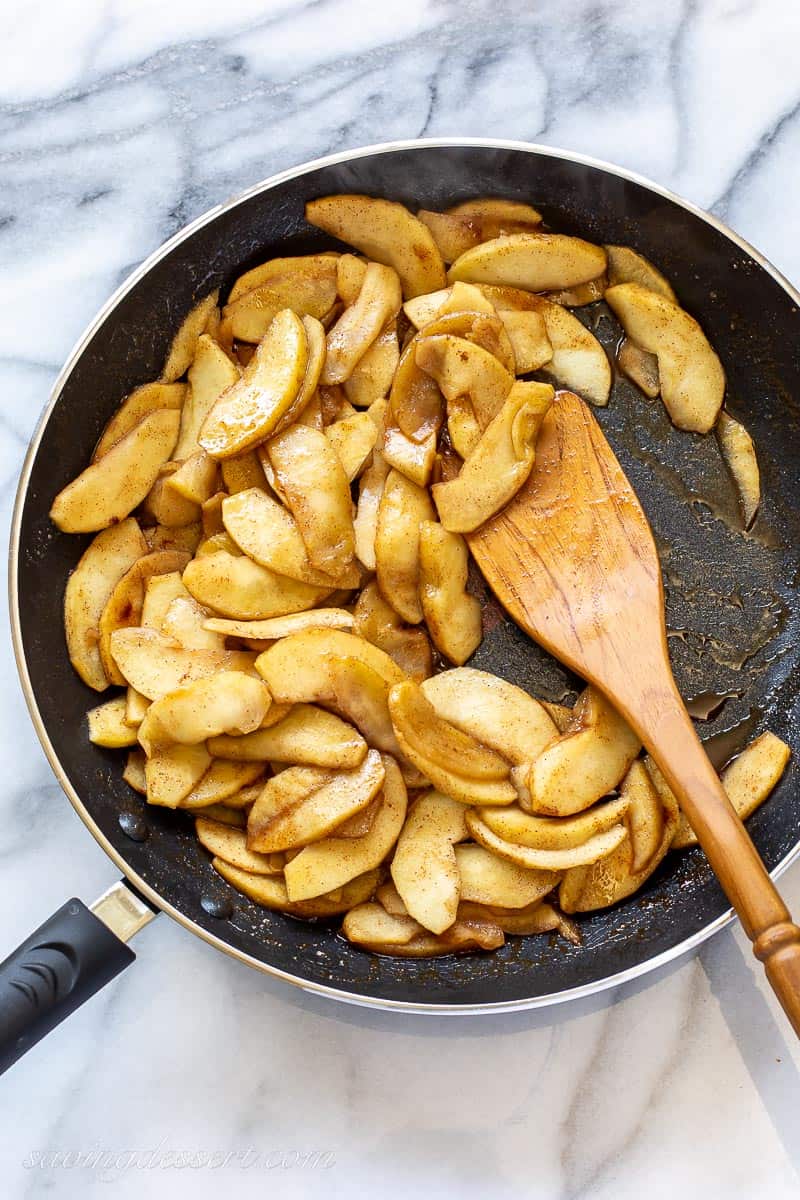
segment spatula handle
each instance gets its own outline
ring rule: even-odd
[[[757,958],[764,963],[768,980],[796,1032],[800,1038],[800,932],[769,875],[742,822],[732,806],[713,767],[706,754],[671,678],[659,694],[650,689],[646,703],[642,697],[625,715],[641,737],[674,792],[730,902],[735,909],[750,940]]]

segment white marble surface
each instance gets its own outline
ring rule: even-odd
[[[543,141],[610,159],[647,174],[725,217],[800,282],[800,247],[794,228],[800,168],[800,79],[796,70],[800,8],[783,0],[570,0],[557,6],[532,0],[309,0],[61,0],[6,0],[0,56],[0,276],[5,303],[0,329],[0,505],[5,537],[22,453],[58,367],[88,319],[130,268],[194,215],[273,171],[324,153],[375,141],[418,135],[492,135]],[[0,1149],[4,1197],[71,1196],[104,1185],[117,1197],[249,1195],[304,1196],[540,1197],[552,1200],[700,1197],[710,1200],[797,1196],[800,1159],[800,1058],[795,1041],[746,953],[742,933],[729,930],[671,969],[595,1001],[527,1015],[450,1021],[375,1014],[306,997],[226,959],[162,917],[137,938],[138,963],[4,1078]],[[0,726],[2,954],[71,893],[92,900],[116,875],[59,792],[31,730],[16,680],[4,613],[0,652],[4,681]],[[131,1151],[236,1153],[224,1167],[128,1166]],[[110,1171],[36,1166],[37,1155],[102,1149],[119,1156]],[[327,1166],[293,1166],[293,1152],[328,1152]],[[800,911],[800,866],[783,878],[787,897]]]

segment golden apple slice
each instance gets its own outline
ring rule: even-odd
[[[109,598],[119,581],[131,568],[137,559],[147,552],[147,544],[135,519],[129,518],[98,534],[84,553],[68,579],[64,599],[64,622],[67,647],[71,663],[83,682],[96,691],[103,691],[109,684],[101,659],[98,633],[100,618]]]
[[[605,351],[597,339],[575,316],[562,306],[539,299],[541,314],[544,320],[547,336],[552,348],[552,357],[542,368],[565,388],[575,391],[585,399],[599,406],[605,406],[608,401],[612,381],[610,365]]]
[[[478,286],[460,281],[451,286],[407,301],[403,306],[405,314],[418,331],[436,318],[452,312],[482,312],[492,315],[496,313],[495,306]]]
[[[510,375],[514,376],[517,367],[513,348],[503,322],[496,312],[488,313],[482,309],[477,311],[459,310],[440,313],[420,329],[417,337],[420,339],[445,335],[460,338],[480,347],[495,357]],[[468,287],[462,283],[461,287]]]
[[[541,292],[572,287],[602,275],[606,268],[606,255],[603,249],[582,239],[558,234],[519,233],[486,241],[465,252],[453,263],[448,273],[448,283],[462,281],[514,287],[534,292]]]
[[[437,382],[418,365],[416,359],[417,339],[412,339],[401,353],[390,391],[390,406],[393,420],[405,435],[415,441],[424,441],[432,435],[437,436],[444,416],[444,402]]]
[[[239,368],[228,356],[219,344],[206,333],[198,339],[194,360],[188,373],[189,387],[183,404],[178,442],[175,448],[175,457],[179,460],[184,460],[200,449],[198,439],[203,423],[221,395],[239,381],[241,374]]]
[[[379,793],[366,807],[336,827],[336,837],[341,838],[358,838],[364,836],[371,828],[381,804],[381,797]]]
[[[572,721],[566,731],[537,756],[532,765],[529,778],[531,808],[534,813],[552,816],[569,816],[587,809],[619,784],[639,750],[640,744],[635,734],[607,700],[594,688],[588,687],[581,695],[573,711]]]
[[[221,552],[225,552],[235,557],[241,556],[243,552],[228,534],[224,531],[218,532],[200,542],[195,553],[195,559],[200,559]]]
[[[385,430],[382,453],[387,464],[409,479],[416,485],[422,488],[426,487],[430,479],[436,458],[437,442],[436,435],[432,433],[422,441],[416,441],[404,434],[398,427],[391,426]]]
[[[369,263],[363,258],[350,254],[344,253],[338,259],[336,265],[337,295],[347,307],[355,303],[363,285]]]
[[[232,801],[241,794],[242,790],[258,782],[263,786],[263,774],[265,764],[233,762],[222,760],[213,760],[207,770],[189,793],[180,801],[180,807],[192,810],[207,809],[212,805]]]
[[[145,593],[150,579],[155,576],[170,575],[183,569],[189,561],[189,556],[186,552],[165,550],[152,552],[141,556],[120,579],[111,593],[101,615],[97,629],[100,655],[106,677],[115,685],[124,686],[126,682],[116,665],[111,652],[111,637],[115,630],[140,625],[142,621]]]
[[[359,766],[367,753],[367,744],[355,728],[331,713],[311,705],[297,704],[277,723],[242,736],[212,737],[208,747],[213,756],[240,761],[272,761],[335,768],[339,770],[351,770]]]
[[[549,850],[530,847],[507,841],[495,834],[476,812],[467,814],[467,823],[470,834],[477,842],[492,852],[520,866],[531,869],[561,871],[598,862],[618,847],[628,837],[625,825],[620,823],[608,830],[594,835],[580,846],[570,848]]]
[[[738,488],[744,520],[745,528],[749,528],[753,521],[760,505],[761,494],[760,485],[760,473],[753,440],[743,425],[723,410],[719,415],[716,428],[719,442],[723,457]]]
[[[396,762],[386,754],[382,759],[385,776],[383,786],[383,801],[367,834],[362,838],[338,838],[334,835],[306,847],[287,864],[284,872],[288,895],[292,901],[303,900],[324,894],[344,885],[359,875],[380,865],[395,843],[405,820],[407,801],[406,788]]]
[[[162,526],[149,527],[143,531],[148,550],[174,549],[185,550],[193,555],[202,537],[202,527],[199,522],[193,525],[179,528],[169,528]]]
[[[620,798],[628,804],[625,818],[631,846],[631,871],[637,873],[647,866],[658,851],[663,837],[664,821],[664,812],[661,800],[643,761],[636,759],[632,763],[620,786]]]
[[[389,706],[393,724],[401,744],[409,746],[428,759],[435,761],[442,770],[480,781],[500,781],[508,778],[510,765],[506,759],[440,717],[425,696],[420,686],[409,679],[393,686],[389,698]]]
[[[417,366],[432,377],[448,401],[464,396],[469,397],[479,426],[485,430],[500,410],[514,383],[514,376],[490,353],[481,346],[450,334],[438,334],[431,336],[420,336],[415,341],[415,358]]]
[[[257,452],[252,450],[233,458],[223,460],[219,465],[220,472],[224,489],[230,496],[254,488],[267,492],[269,488],[262,465]]]
[[[270,692],[261,680],[237,671],[221,671],[212,677],[196,680],[151,704],[139,728],[138,740],[149,756],[157,746],[174,743],[192,745],[223,734],[248,734],[258,729],[271,704]]]
[[[351,499],[349,483],[337,454],[323,433],[304,426],[295,426],[271,439],[268,445],[269,459],[282,495],[297,524],[312,565],[334,576],[340,575],[353,561],[355,550]]]
[[[391,321],[375,340],[356,365],[344,383],[344,389],[348,400],[358,408],[366,408],[389,393],[400,356],[396,321]]]
[[[219,635],[268,642],[275,641],[295,633],[317,628],[329,628],[343,630],[352,630],[354,626],[354,615],[346,609],[334,608],[318,608],[311,611],[258,621],[239,621],[222,618],[208,618],[205,622],[205,628]]]
[[[125,723],[135,732],[143,720],[150,703],[148,699],[129,686],[126,691],[125,702]]]
[[[201,519],[201,509],[198,504],[188,501],[177,491],[170,487],[170,480],[179,469],[179,463],[172,461],[163,465],[155,482],[142,503],[141,514],[143,519],[172,528],[194,525]]]
[[[340,586],[355,587],[359,581],[358,571],[353,564],[336,580],[311,565],[302,536],[295,520],[281,505],[262,490],[252,487],[227,498],[222,503],[222,514],[226,530],[236,544],[250,559],[274,573],[305,584],[332,589],[337,582]]]
[[[307,203],[305,210],[306,220],[342,241],[354,246],[370,259],[394,268],[401,280],[404,297],[409,298],[444,286],[445,278],[444,263],[429,230],[402,205],[391,201],[360,195],[344,194],[325,197]]]
[[[626,335],[646,351],[657,355],[662,398],[672,421],[678,428],[703,433],[708,432],[717,420],[723,401],[725,389],[725,374],[720,361],[698,323],[676,304],[646,287],[633,283],[624,283],[608,289],[605,298],[624,328]]]
[[[658,360],[656,356],[643,350],[626,337],[617,351],[617,362],[620,369],[649,398],[656,398],[660,392],[660,381],[658,369]]]
[[[252,670],[255,655],[241,651],[206,651],[188,650],[179,646],[157,630],[146,628],[130,628],[116,630],[111,636],[111,650],[118,667],[129,684],[150,700],[156,700],[191,682],[223,670]]]
[[[155,482],[163,464],[169,459],[177,439],[180,414],[173,409],[159,409],[148,414],[96,462],[87,467],[79,476],[57,494],[50,511],[50,517],[60,530],[71,533],[95,532],[123,520],[146,496]]]
[[[485,827],[505,842],[542,851],[565,851],[582,847],[593,838],[618,826],[624,821],[632,802],[628,795],[619,797],[573,817],[557,818],[532,816],[518,807],[478,809],[477,815]]]
[[[524,764],[532,762],[557,735],[556,727],[543,706],[526,692],[512,684],[487,672],[464,667],[443,672],[425,681],[422,686],[423,693],[440,717],[494,750],[511,763]]]
[[[283,872],[283,855],[261,854],[247,849],[245,831],[203,816],[196,817],[195,826],[198,840],[211,854],[240,869],[258,875],[275,875]]]
[[[514,383],[499,412],[486,429],[474,452],[464,464],[457,478],[433,485],[432,492],[441,523],[450,532],[471,532],[504,507],[528,478],[533,467],[536,439],[543,419],[552,402],[554,392],[548,384],[520,382]]]
[[[553,871],[525,868],[497,856],[479,845],[456,845],[455,856],[461,882],[460,892],[462,900],[510,909],[521,909],[538,902],[558,884],[559,874]]]
[[[432,674],[433,667],[431,646],[427,635],[422,629],[406,627],[397,613],[383,598],[377,585],[373,580],[360,593],[354,611],[353,632],[387,653],[395,662],[404,674],[417,681],[425,679]]]
[[[665,276],[645,257],[630,247],[618,245],[606,245],[604,248],[607,254],[609,287],[627,283],[633,283],[652,290],[674,304],[678,303],[675,293]]]
[[[575,945],[580,945],[582,940],[578,926],[547,902],[540,901],[518,910],[504,909],[498,906],[477,906],[468,902],[462,905],[462,911],[478,911],[487,919],[495,921],[504,933],[518,936],[530,935],[556,931]]]
[[[379,509],[386,481],[391,469],[387,461],[379,451],[373,450],[371,461],[359,481],[358,501],[354,521],[354,542],[356,555],[363,566],[372,571],[376,570],[375,542]]]
[[[235,808],[227,801],[223,803],[206,806],[202,811],[202,820],[207,819],[215,824],[241,831],[246,828],[246,814],[242,808]],[[282,872],[284,859],[282,855],[276,855],[275,873]],[[246,792],[250,789],[242,789]]]
[[[204,745],[174,745],[159,748],[145,763],[146,794],[148,803],[171,808],[177,808],[192,791],[211,765],[211,757]]]
[[[336,302],[337,258],[329,255],[308,255],[273,260],[240,277],[234,285],[224,312],[224,319],[233,337],[241,341],[256,343],[261,341],[275,316],[282,310],[290,309],[300,318],[308,316],[320,321],[328,315]]]
[[[333,305],[336,297],[335,289],[339,254],[330,251],[312,255],[283,257],[271,259],[249,270],[238,277],[231,288],[228,298],[228,305],[233,304],[246,294],[260,287],[268,287],[278,294],[287,289],[287,306],[292,308],[291,299],[298,300],[297,292],[316,296],[321,283],[328,285],[333,281],[334,292],[327,303],[325,311]]]
[[[377,441],[378,431],[368,412],[357,412],[349,416],[330,424],[325,431],[325,435],[333,448],[341,464],[348,482],[351,482],[361,474]]]
[[[435,936],[409,916],[395,916],[387,913],[379,904],[365,903],[352,908],[345,917],[341,930],[349,941],[373,953],[400,957],[425,958],[460,952],[495,949],[504,944],[504,936],[498,925],[486,916],[473,914],[458,919],[443,933]]]
[[[477,599],[467,592],[468,554],[466,543],[460,535],[449,532],[436,522],[423,520],[419,528],[419,592],[424,618],[434,644],[441,654],[460,666],[474,653],[482,639],[481,607]]]
[[[127,396],[107,424],[96,446],[92,456],[92,462],[96,462],[137,425],[146,416],[155,411],[166,410],[181,411],[187,391],[187,386],[182,383],[166,384],[158,382],[140,386]]]
[[[534,220],[509,217],[502,219],[477,213],[469,214],[458,214],[451,211],[443,213],[420,210],[417,216],[430,230],[445,263],[452,263],[472,248],[489,240],[534,229],[542,222],[540,217]]]
[[[354,368],[377,339],[387,324],[396,318],[402,303],[400,281],[394,269],[372,261],[368,266],[356,301],[348,307],[327,334],[327,353],[321,379],[325,385],[342,383],[350,377]]]
[[[217,305],[220,290],[216,289],[193,307],[182,323],[174,337],[161,374],[161,382],[171,383],[181,378],[191,365],[195,355],[198,340],[205,330],[209,320]]]
[[[460,878],[453,845],[468,838],[464,805],[434,791],[421,796],[411,807],[397,842],[391,868],[392,878],[410,916],[430,931],[438,934],[453,924],[457,914],[460,892]]]
[[[303,383],[308,362],[308,339],[303,322],[289,309],[283,309],[271,323],[241,379],[223,393],[205,419],[198,438],[199,445],[215,458],[222,459],[238,455],[258,444],[271,434],[297,397]]]
[[[375,542],[375,554],[378,585],[384,597],[410,625],[422,622],[423,614],[419,596],[419,533],[421,522],[434,519],[434,509],[426,490],[419,487],[397,471],[392,469],[386,480],[378,509]]]
[[[176,597],[171,603],[160,626],[162,633],[183,647],[190,649],[225,651],[225,637],[221,634],[206,629],[206,623],[209,618],[209,612],[190,595]]]
[[[145,770],[146,758],[143,751],[137,748],[131,750],[127,757],[123,778],[138,794],[146,795],[147,787]]]
[[[519,311],[510,310],[501,310],[498,314],[504,326],[513,350],[516,366],[516,374],[521,375],[544,367],[553,359],[553,347],[548,336],[547,326],[543,313],[531,310]]]
[[[370,871],[335,890],[335,897],[323,896],[300,902],[290,902],[284,880],[278,876],[259,875],[239,869],[216,856],[211,862],[219,874],[236,889],[258,904],[270,909],[305,918],[324,918],[343,913],[364,902],[374,891],[378,877],[378,871]]]
[[[174,493],[177,497],[194,505],[200,505],[210,498],[217,490],[218,470],[217,463],[201,449],[180,464],[176,471],[165,479],[164,486],[166,491]],[[200,516],[193,509],[193,520]]]
[[[88,712],[89,739],[92,743],[108,748],[121,748],[135,745],[137,740],[136,729],[126,724],[127,697],[123,695],[110,700]]]
[[[540,225],[542,219],[541,214],[532,206],[524,202],[512,200],[502,197],[480,197],[464,201],[450,207],[446,210],[448,214],[488,221],[495,221],[503,225],[508,222],[517,222],[532,226]]]
[[[547,299],[555,303],[569,308],[582,306],[594,303],[603,298],[605,290],[608,285],[607,275],[603,274],[597,278],[569,288],[548,292]]]
[[[180,570],[176,570],[160,574],[153,574],[146,581],[143,600],[140,607],[140,615],[137,624],[150,628],[160,630],[174,600],[180,598],[191,599],[182,582]]]
[[[274,783],[278,785],[283,777],[290,774],[294,767],[268,782],[249,815],[247,842],[249,847],[264,852],[292,849],[319,841],[335,831],[337,826],[365,808],[379,792],[385,780],[385,768],[378,752],[371,749],[360,765],[354,769],[337,771],[327,779],[303,794],[300,799],[275,809],[269,794]]]
[[[767,799],[782,776],[791,754],[789,746],[771,732],[765,732],[750,743],[722,772],[720,778],[730,801],[741,819],[745,820]],[[686,817],[681,813],[678,824],[671,842],[671,849],[681,849],[698,844],[697,839]],[[648,760],[648,769],[655,778],[654,763]],[[664,790],[668,791],[662,777],[660,792],[663,800]]]
[[[266,619],[308,609],[331,593],[332,587],[319,588],[287,578],[259,565],[246,556],[236,556],[222,551],[211,555],[197,558],[188,564],[183,575],[184,584],[197,601],[224,616],[244,620]]]
[[[563,733],[567,731],[573,719],[573,709],[563,704],[541,701],[542,706],[546,711],[559,733]]]

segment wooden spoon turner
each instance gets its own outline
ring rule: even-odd
[[[517,623],[561,661],[605,693],[641,739],[668,781],[767,972],[767,977],[796,1032],[800,1037],[800,934],[705,753],[677,689],[668,656],[661,571],[652,532],[635,493],[588,406],[571,392],[559,392],[539,432],[533,475],[506,508],[469,537],[471,550],[496,596]]]

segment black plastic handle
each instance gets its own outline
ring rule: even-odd
[[[4,1072],[29,1049],[136,959],[134,952],[79,900],[74,898],[63,905],[0,965],[0,1073]]]

